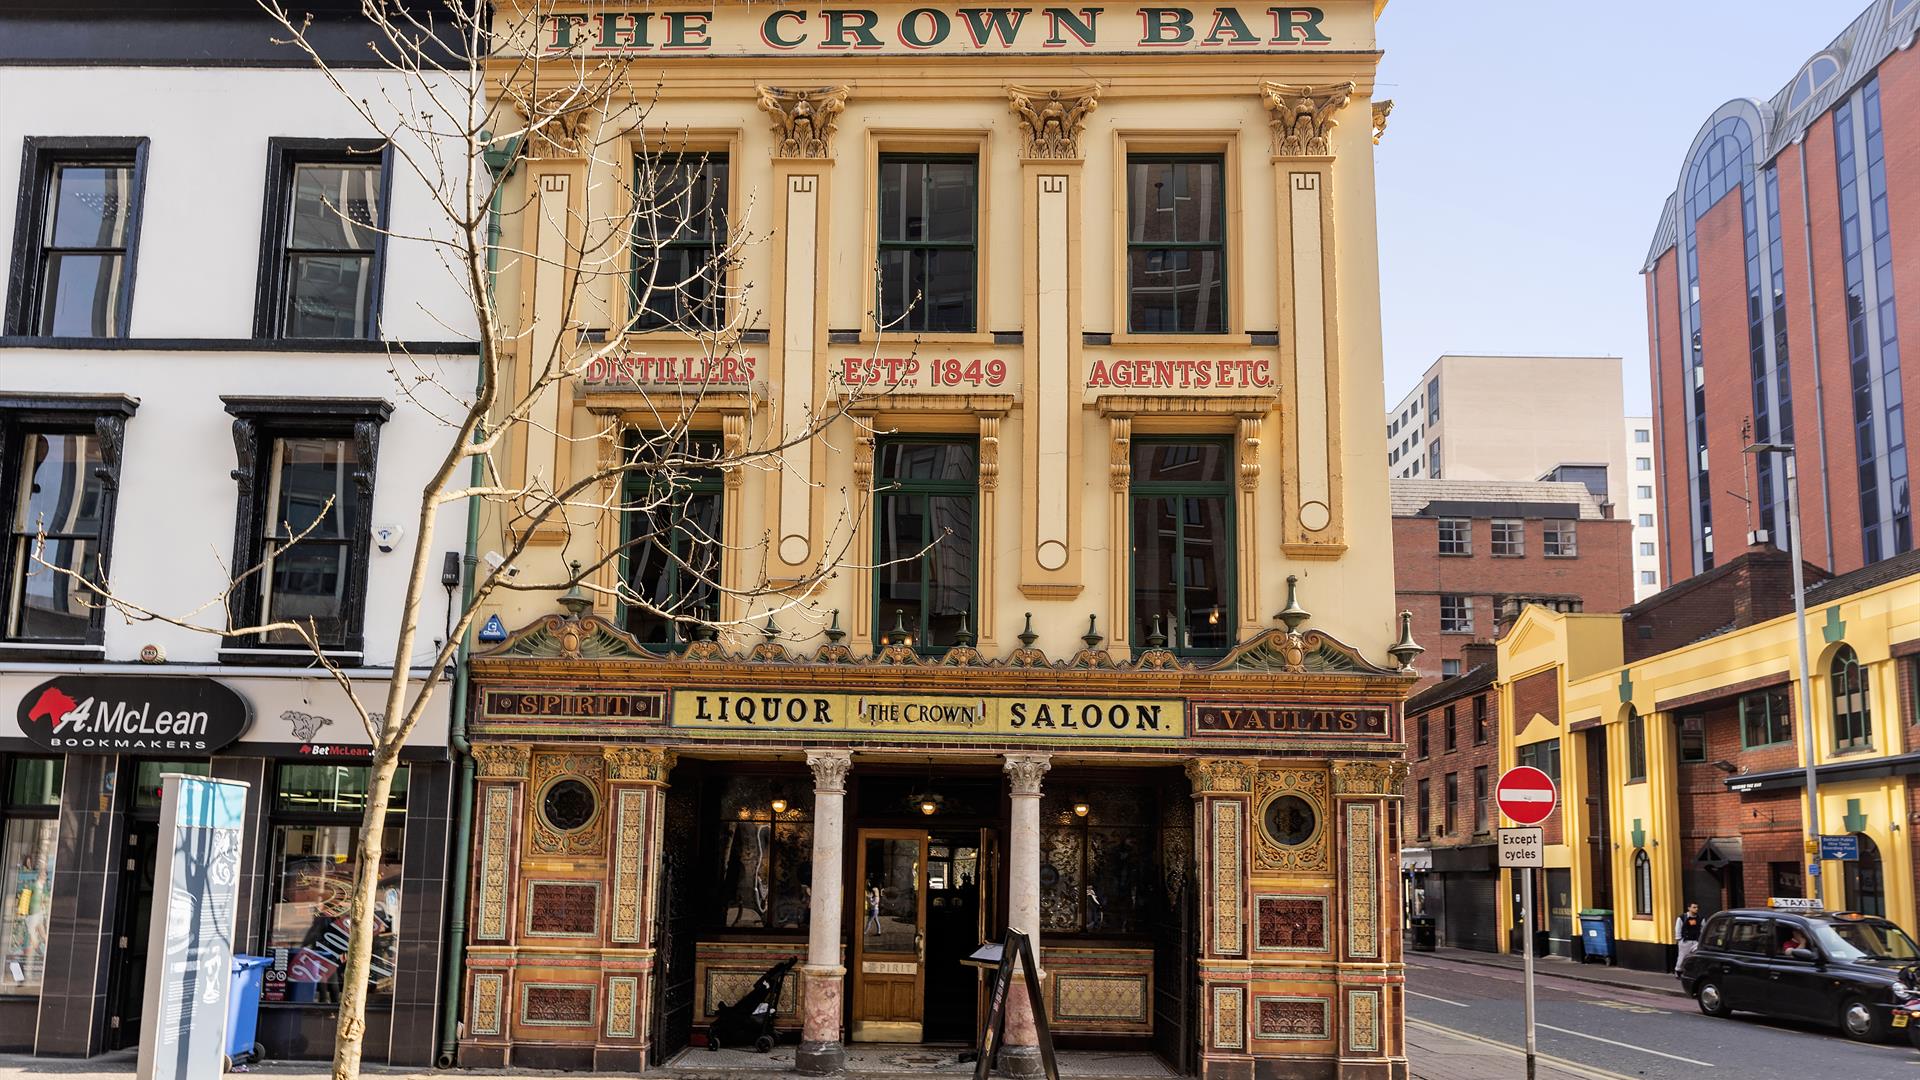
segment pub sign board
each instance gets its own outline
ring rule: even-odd
[[[30,741],[55,752],[165,756],[212,754],[237,740],[250,726],[253,710],[245,697],[217,680],[194,676],[62,675],[31,688],[19,701],[16,718],[21,731]]]
[[[1192,705],[1194,735],[1199,736],[1230,735],[1286,735],[1354,739],[1392,740],[1391,710],[1383,706],[1333,705],[1318,703],[1258,703],[1197,701]]]

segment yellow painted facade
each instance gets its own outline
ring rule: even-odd
[[[1514,718],[1501,731],[1501,767],[1515,765],[1519,747],[1551,738],[1560,741],[1562,837],[1548,851],[1548,867],[1569,869],[1574,910],[1597,907],[1590,798],[1600,794],[1607,824],[1614,932],[1628,958],[1657,963],[1660,947],[1673,945],[1673,922],[1686,905],[1683,875],[1693,868],[1700,841],[1683,838],[1679,717],[1730,703],[1754,686],[1792,694],[1792,754],[1780,746],[1771,772],[1795,770],[1768,785],[1797,817],[1785,827],[1805,832],[1804,739],[1795,618],[1791,614],[1706,638],[1629,664],[1624,663],[1622,616],[1560,613],[1528,608],[1497,647],[1502,715]],[[1910,930],[1916,926],[1914,827],[1920,825],[1907,758],[1920,746],[1911,689],[1920,639],[1920,577],[1910,577],[1820,603],[1816,592],[1807,612],[1813,704],[1813,742],[1820,767],[1821,830],[1828,835],[1855,832],[1870,840],[1881,858],[1885,915]],[[1871,725],[1869,746],[1837,749],[1832,661],[1843,647],[1853,648],[1865,673]],[[1836,910],[1870,906],[1861,895],[1848,895],[1843,862],[1828,861],[1818,878],[1824,903]],[[1538,703],[1518,686],[1543,674],[1552,681],[1556,718],[1534,707],[1521,717],[1516,702]],[[1630,782],[1628,721],[1635,713],[1644,720],[1646,777]],[[1597,724],[1605,754],[1606,792],[1591,791],[1587,730]],[[1636,912],[1635,865],[1639,852],[1647,855],[1651,879],[1651,910]],[[1762,816],[1743,796],[1740,812],[1716,829],[1733,836]],[[1765,905],[1766,894],[1749,884],[1743,897],[1748,905]],[[1501,941],[1509,942],[1514,913],[1502,907]],[[1774,860],[1806,862],[1798,849]],[[1702,760],[1740,756],[1715,750]],[[1847,778],[1877,771],[1895,775]]]

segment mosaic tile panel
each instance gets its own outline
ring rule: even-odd
[[[1213,815],[1212,858],[1213,932],[1212,951],[1221,954],[1239,954],[1245,949],[1240,900],[1243,874],[1240,852],[1244,826],[1243,803],[1234,799],[1212,800]]]
[[[642,941],[641,870],[645,832],[646,794],[640,790],[624,789],[618,792],[613,857],[611,939],[617,943],[638,943]]]
[[[528,937],[593,937],[599,933],[600,887],[599,882],[554,880],[534,880],[527,883],[525,892],[526,916],[524,931]]]
[[[1355,803],[1346,806],[1347,888],[1347,952],[1351,958],[1378,958],[1380,951],[1379,934],[1377,805],[1369,803]]]
[[[639,981],[638,976],[613,976],[608,979],[608,1005],[606,1017],[606,1034],[611,1037],[632,1038],[637,1036]]]
[[[478,870],[478,911],[475,935],[477,940],[505,941],[508,927],[507,906],[509,850],[514,812],[515,790],[503,784],[486,787]]]
[[[1147,980],[1144,976],[1055,973],[1053,978],[1054,996],[1053,1016],[1059,1021],[1085,1020],[1143,1022],[1148,1019],[1149,999]]]
[[[1218,1049],[1240,1050],[1245,1048],[1245,1026],[1244,1013],[1245,987],[1213,987],[1212,998],[1212,1018],[1211,1033],[1213,1046]]]
[[[1380,990],[1349,990],[1346,996],[1346,1030],[1347,1048],[1350,1052],[1375,1053],[1380,1052]]]
[[[1327,928],[1328,898],[1321,895],[1299,894],[1260,894],[1255,897],[1255,950],[1270,952],[1307,952],[1324,953],[1328,951]]]
[[[1257,1038],[1286,1041],[1310,1041],[1328,1039],[1331,1020],[1330,1002],[1324,998],[1269,996],[1262,995],[1255,998],[1255,1034]]]
[[[553,983],[523,983],[520,987],[520,1010],[519,1021],[522,1025],[542,1027],[592,1027],[594,1022],[597,987],[588,985]]]
[[[471,1015],[469,1024],[471,1033],[477,1036],[501,1034],[501,1001],[505,976],[501,974],[476,974],[472,981]]]

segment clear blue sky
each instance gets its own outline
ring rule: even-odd
[[[1391,0],[1378,29],[1384,56],[1377,95],[1398,103],[1377,155],[1387,403],[1397,400],[1434,358],[1447,352],[1622,356],[1629,412],[1649,411],[1644,284],[1639,274],[1664,199],[1677,185],[1683,157],[1710,112],[1732,97],[1770,97],[1868,5],[1866,0],[1668,0]]]

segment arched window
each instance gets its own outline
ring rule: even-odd
[[[1636,849],[1633,861],[1634,911],[1636,916],[1651,917],[1653,913],[1653,885],[1650,859],[1644,849]]]
[[[1627,783],[1644,781],[1647,776],[1647,749],[1645,720],[1636,710],[1630,707],[1626,724],[1627,750]]]
[[[1886,903],[1881,857],[1874,840],[1864,834],[1856,834],[1859,845],[1859,860],[1844,862],[1844,903],[1853,910],[1866,914],[1885,917]]]
[[[1856,653],[1850,646],[1842,645],[1832,660],[1829,673],[1832,693],[1834,746],[1837,751],[1867,748],[1871,746],[1871,720],[1869,686],[1867,672],[1860,664]]]
[[[1794,83],[1787,102],[1787,110],[1793,112],[1806,105],[1817,92],[1840,74],[1839,62],[1832,56],[1823,54],[1814,58],[1802,71]]]

